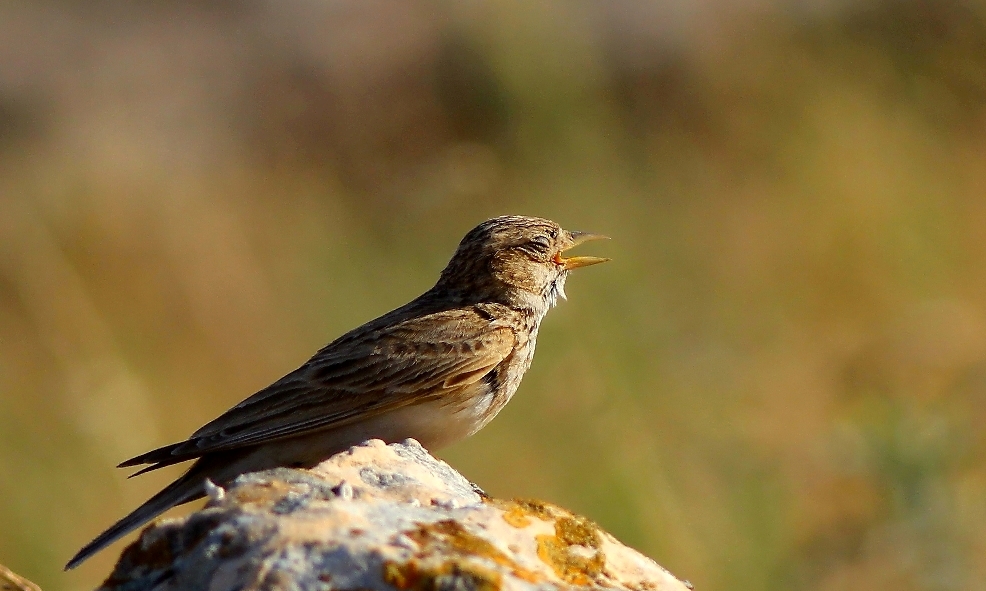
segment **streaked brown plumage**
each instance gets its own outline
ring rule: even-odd
[[[308,467],[372,437],[391,442],[413,437],[432,450],[471,435],[487,424],[511,398],[531,363],[540,322],[559,296],[564,297],[564,284],[569,270],[609,260],[592,257],[562,258],[561,253],[576,245],[602,236],[564,230],[551,220],[505,215],[480,224],[465,236],[435,286],[408,304],[350,331],[316,353],[308,362],[199,429],[188,440],[156,449],[121,463],[121,467],[148,465],[137,474],[196,458],[189,471],[81,549],[65,568],[73,568],[96,552],[170,508],[204,496],[206,478],[222,486],[242,473],[280,466]]]

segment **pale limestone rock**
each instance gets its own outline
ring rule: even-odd
[[[505,501],[486,498],[450,466],[432,457],[414,440],[388,445],[375,439],[333,457],[311,470],[278,469],[241,476],[226,490],[211,486],[208,506],[184,519],[163,521],[149,527],[124,553],[103,589],[123,591],[156,590],[224,591],[264,589],[333,590],[496,591],[589,587],[657,591],[685,591],[688,587],[650,559],[627,547],[583,517],[540,501]]]

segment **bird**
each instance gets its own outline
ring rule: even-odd
[[[562,257],[566,251],[584,242],[608,238],[598,234],[566,230],[553,221],[538,217],[502,216],[483,221],[464,236],[435,285],[414,300],[348,332],[317,351],[306,363],[233,407],[192,434],[187,440],[155,449],[122,462],[118,467],[145,466],[131,476],[195,459],[185,473],[82,548],[64,567],[71,570],[105,547],[173,507],[204,497],[209,483],[225,485],[244,473],[279,467],[307,468],[374,437],[389,443],[413,438],[432,451],[474,434],[492,420],[514,394],[532,362],[540,323],[559,298],[566,299],[565,284],[571,270],[611,260],[592,256]]]

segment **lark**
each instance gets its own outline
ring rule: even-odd
[[[482,429],[511,399],[532,362],[539,326],[546,313],[565,295],[564,286],[570,271],[610,260],[591,256],[562,257],[569,248],[605,236],[566,230],[548,219],[505,215],[485,221],[466,234],[435,285],[413,301],[347,333],[322,348],[303,365],[230,409],[183,441],[144,453],[120,464],[121,468],[145,465],[136,475],[190,460],[196,460],[183,475],[82,548],[65,567],[71,569],[116,540],[173,507],[205,496],[207,481],[223,486],[243,473],[278,467],[312,467],[334,454],[374,437],[391,443],[413,437],[431,451],[460,440]]]

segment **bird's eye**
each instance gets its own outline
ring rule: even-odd
[[[536,236],[529,244],[538,252],[546,254],[550,248],[550,243],[547,237],[543,236]]]
[[[547,236],[540,235],[532,239],[520,248],[536,259],[543,259],[547,257],[550,251],[551,246]]]

